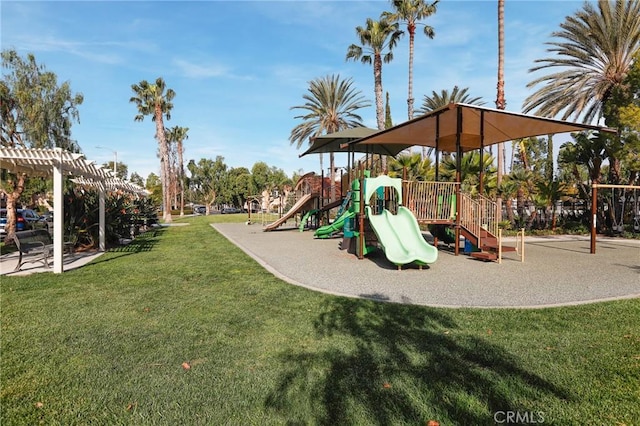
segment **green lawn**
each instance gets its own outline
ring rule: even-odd
[[[95,263],[60,275],[48,274],[1,278],[1,425],[80,424],[246,425],[281,424],[425,425],[431,418],[443,425],[487,425],[506,419],[506,412],[517,412],[521,419],[547,424],[640,425],[640,299],[542,310],[439,309],[383,303],[330,296],[289,285],[273,277],[208,225],[211,220],[246,221],[246,215],[191,217],[190,226],[174,227],[143,235],[127,247],[104,254]]]

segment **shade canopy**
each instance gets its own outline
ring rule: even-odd
[[[614,129],[598,126],[568,122],[554,119],[527,115],[468,104],[452,103],[446,106],[396,126],[361,138],[349,143],[354,148],[369,145],[380,145],[387,150],[399,152],[410,146],[424,146],[434,148],[439,151],[456,152],[458,140],[463,152],[475,150],[497,143],[530,137],[586,130],[595,130],[615,133]],[[340,146],[346,149],[346,144]]]
[[[337,152],[347,152],[350,150],[357,152],[378,154],[394,156],[409,146],[403,147],[397,144],[389,145],[370,145],[351,145],[349,149],[348,143],[374,134],[380,131],[365,127],[356,127],[312,138],[311,139],[312,145],[303,153],[298,156],[301,157],[310,154]],[[344,144],[344,148],[340,147]]]

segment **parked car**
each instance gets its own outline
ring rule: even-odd
[[[20,231],[39,228],[44,228],[44,223],[40,221],[40,217],[34,210],[28,209],[17,209],[16,227],[16,231]],[[7,232],[5,228],[7,221],[7,209],[0,209],[0,239],[4,240]]]
[[[53,211],[47,211],[41,215],[39,220],[42,224],[42,228],[43,226],[51,235],[53,232]]]
[[[241,213],[242,211],[241,209],[235,208],[223,208],[221,212],[221,214],[230,214]]]
[[[206,214],[206,206],[194,206],[193,211],[194,213],[203,215]]]

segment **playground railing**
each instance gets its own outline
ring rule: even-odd
[[[486,197],[478,194],[474,197],[467,193],[461,193],[461,213],[460,224],[473,234],[479,237],[481,234],[481,230],[485,230],[494,236],[498,236],[497,203]]]
[[[403,191],[405,195],[404,200],[405,207],[412,211],[418,221],[425,223],[450,222],[455,219],[456,212],[455,195],[458,184],[454,182],[403,181],[404,187]]]

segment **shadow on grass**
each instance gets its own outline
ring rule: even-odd
[[[266,407],[278,412],[292,424],[424,424],[430,419],[465,425],[493,424],[494,412],[507,410],[540,411],[541,399],[570,399],[570,394],[552,383],[528,371],[516,358],[485,335],[475,335],[461,330],[450,316],[439,310],[338,298],[327,303],[314,325],[324,347],[315,351],[291,349],[281,355],[283,370],[276,387],[265,400]]]
[[[166,230],[165,228],[155,228],[139,235],[128,244],[107,249],[107,253],[117,253],[117,255],[106,258],[100,258],[91,264],[98,264],[103,262],[107,262],[130,255],[138,253],[151,251],[157,244],[159,239]]]
[[[162,235],[167,229],[162,228],[155,228],[139,235],[128,244],[126,245],[115,247],[109,250],[109,252],[116,252],[135,253],[151,251],[158,241],[158,237]]]

